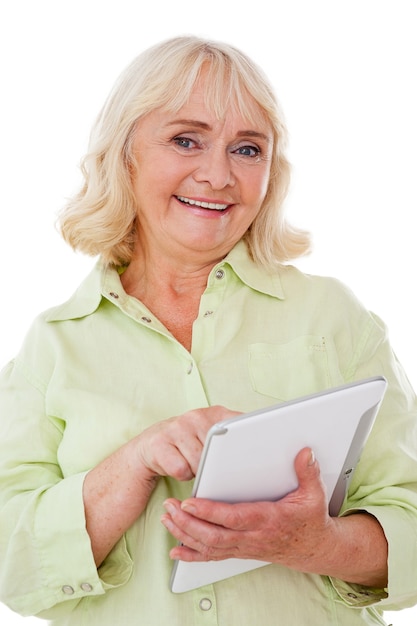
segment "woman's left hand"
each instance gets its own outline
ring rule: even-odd
[[[309,449],[305,448],[296,456],[295,467],[299,484],[298,488],[279,501],[230,504],[197,498],[190,498],[181,503],[171,498],[165,502],[166,513],[162,517],[162,523],[183,545],[173,548],[170,553],[171,558],[187,561],[204,561],[231,558],[255,559],[278,563],[307,572],[316,570],[325,545],[329,545],[334,523],[328,512],[328,502],[325,488],[321,479],[318,465]]]
[[[162,517],[162,524],[183,544],[173,548],[170,553],[171,558],[186,561],[204,561],[231,558],[253,559],[276,563],[302,572],[331,576],[348,582],[381,589],[387,586],[387,566],[388,548],[383,529],[374,516],[359,510],[350,515],[334,518],[329,516],[326,490],[321,478],[318,464],[308,447],[299,452],[295,460],[295,469],[298,479],[298,488],[279,501],[231,504],[196,498],[191,498],[181,502],[169,498],[165,503],[166,512]]]

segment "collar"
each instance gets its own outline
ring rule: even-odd
[[[46,321],[51,322],[77,319],[93,314],[98,308],[103,298],[112,300],[111,294],[116,292],[121,299],[130,297],[124,292],[120,279],[119,271],[113,267],[104,267],[100,259],[90,273],[80,285],[71,298],[64,303],[48,310],[46,314]],[[227,264],[240,279],[244,283],[253,289],[279,299],[284,299],[285,296],[281,281],[279,268],[271,273],[254,263],[250,257],[245,243],[241,240],[230,252],[211,272],[211,277],[221,267]]]
[[[285,299],[285,293],[282,285],[280,273],[285,269],[285,266],[279,266],[274,270],[267,270],[263,267],[255,263],[250,257],[246,243],[241,239],[229,253],[222,262],[217,265],[214,271],[219,267],[227,263],[242,282],[254,290],[279,299]]]
[[[102,281],[104,276],[107,271],[113,271],[117,274],[117,270],[108,269],[104,268],[100,260],[99,260],[94,267],[71,297],[66,302],[48,310],[46,314],[46,321],[51,322],[82,318],[93,313],[98,309],[102,299]]]

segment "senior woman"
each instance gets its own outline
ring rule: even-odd
[[[286,131],[273,92],[259,68],[233,46],[181,36],[158,45],[139,56],[121,76],[97,120],[83,165],[84,187],[60,215],[63,237],[76,249],[100,257],[98,264],[69,301],[37,317],[17,358],[2,371],[0,437],[0,575],[2,600],[18,613],[50,619],[53,625],[99,626],[159,626],[315,624],[383,624],[383,607],[401,608],[417,601],[417,486],[416,404],[414,394],[388,343],[384,324],[336,280],[305,275],[287,263],[309,250],[308,236],[283,220],[282,207],[290,176],[285,151]],[[315,452],[305,448],[295,457],[298,489],[278,502],[229,504],[190,498],[191,486],[208,428],[220,419],[375,374],[389,380],[386,396],[339,517],[331,518]],[[272,564],[183,594],[170,593],[169,580],[173,557],[189,561],[222,559],[232,557],[268,560]]]

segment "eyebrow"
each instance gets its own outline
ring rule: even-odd
[[[168,126],[181,125],[186,125],[197,128],[205,130],[212,130],[212,127],[208,124],[204,122],[192,119],[178,119],[168,123]],[[270,144],[271,138],[264,133],[251,129],[247,130],[242,130],[237,132],[237,137],[251,137],[263,140]]]

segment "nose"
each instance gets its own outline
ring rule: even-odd
[[[194,179],[198,182],[203,182],[208,183],[212,189],[219,190],[223,189],[229,186],[234,186],[235,182],[235,178],[232,169],[232,164],[228,152],[221,146],[216,148],[212,147],[208,149],[200,156],[198,168],[194,171]]]

